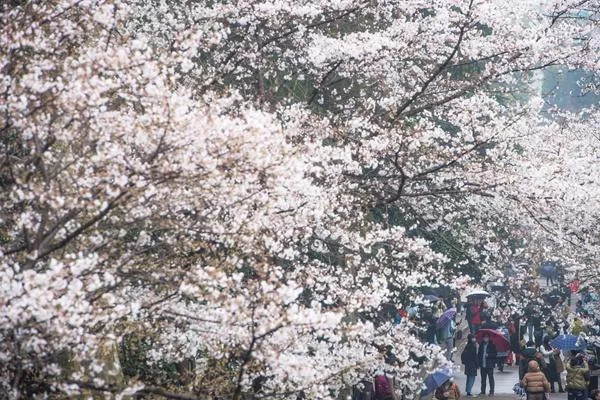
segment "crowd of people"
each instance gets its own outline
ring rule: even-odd
[[[489,291],[498,290],[495,296],[484,290],[467,292],[467,301],[462,300],[458,292],[447,288],[439,288],[423,293],[424,301],[412,304],[406,308],[391,308],[391,316],[396,326],[410,320],[411,332],[425,342],[443,347],[447,360],[458,363],[458,354],[466,376],[464,391],[467,397],[482,396],[494,396],[496,389],[495,370],[503,371],[506,365],[518,367],[518,381],[513,390],[528,400],[547,400],[553,392],[568,393],[568,400],[600,400],[597,373],[600,369],[597,361],[600,355],[600,344],[587,343],[586,338],[600,335],[600,322],[593,310],[600,303],[593,290],[572,287],[557,276],[546,281],[547,287],[540,287],[535,276],[505,274],[507,278],[502,282],[489,286]],[[459,400],[461,391],[450,375],[434,392],[427,392],[426,398],[432,393],[437,400]],[[354,388],[352,398],[356,400],[373,399],[383,399],[389,395],[385,385],[381,384],[377,389],[377,377],[367,391]],[[576,349],[555,346],[554,339],[560,336],[580,337],[586,345]],[[394,365],[395,356],[388,350],[385,357],[387,364]],[[572,294],[578,292],[579,301],[571,305]],[[479,390],[474,393],[475,384],[479,378]],[[513,279],[520,287],[515,290]]]
[[[519,370],[519,381],[515,388],[515,392],[526,395],[529,400],[541,400],[550,393],[567,391],[569,400],[581,400],[599,397],[597,376],[591,376],[591,372],[600,368],[594,351],[587,353],[586,335],[597,335],[599,322],[585,309],[583,300],[577,301],[575,314],[571,315],[564,299],[560,299],[552,308],[552,315],[549,310],[534,304],[525,307],[521,315],[507,312],[504,302],[498,304],[499,311],[493,312],[483,299],[475,299],[465,306],[465,315],[470,333],[467,338],[467,342],[461,354],[461,360],[467,377],[465,390],[467,396],[473,396],[472,390],[477,376],[480,375],[481,389],[479,395],[485,395],[489,381],[488,395],[494,396],[494,367],[502,370],[505,363],[517,365]],[[474,335],[481,329],[494,330],[502,334],[510,345],[509,354],[501,354],[488,344],[489,336],[484,336],[484,341],[478,346]],[[578,338],[577,349],[556,348],[553,344],[553,339],[566,336]],[[566,372],[566,381],[563,382],[563,372]],[[497,321],[493,316],[500,317]]]

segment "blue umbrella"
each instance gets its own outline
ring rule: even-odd
[[[542,276],[549,277],[553,277],[556,275],[557,269],[556,262],[547,261],[549,262],[543,262],[541,272],[542,272]]]
[[[452,371],[440,369],[431,374],[425,379],[421,393],[421,397],[426,396],[431,393],[432,393],[445,382],[452,377]]]
[[[557,348],[564,351],[575,350],[582,350],[587,348],[587,344],[584,339],[574,335],[569,334],[567,335],[560,335],[550,341],[550,346]]]
[[[456,309],[452,307],[448,309],[437,319],[436,324],[436,328],[439,329],[448,325],[452,319],[456,314]]]
[[[440,300],[440,298],[432,294],[426,294],[428,295],[424,295],[424,300],[426,300],[432,302],[436,302]]]

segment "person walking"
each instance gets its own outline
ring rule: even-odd
[[[522,338],[521,323],[518,315],[514,314],[509,324],[510,340],[511,350],[513,354],[513,364],[518,365],[520,359],[521,353],[521,344],[520,342]]]
[[[587,388],[585,376],[590,371],[587,362],[586,362],[582,353],[579,353],[571,359],[566,365],[567,375],[566,382],[566,386],[568,394],[568,400],[584,400],[586,397],[586,392]]]
[[[485,334],[478,350],[478,363],[480,367],[481,379],[481,391],[480,395],[485,395],[486,391],[486,382],[488,379],[490,388],[489,393],[490,397],[494,395],[495,383],[493,374],[497,356],[497,351],[495,345],[490,340],[490,335]]]
[[[461,361],[465,366],[465,374],[467,377],[465,390],[467,398],[472,396],[472,389],[474,385],[477,374],[477,370],[479,366],[478,361],[476,342],[475,336],[472,334],[467,335],[467,343],[461,355]]]
[[[472,323],[473,315],[473,302],[472,300],[468,300],[468,301],[465,308],[465,318],[467,322],[470,334],[476,333],[474,331],[473,321]]]
[[[528,372],[528,363],[532,360],[536,360],[537,351],[535,345],[533,341],[528,341],[526,347],[522,350],[521,354],[521,358],[519,364],[519,380],[522,380],[526,372]]]
[[[524,388],[527,394],[527,400],[545,400],[545,393],[550,393],[550,384],[536,361],[532,360],[528,364],[528,372],[524,376],[521,382],[522,387]]]
[[[533,316],[535,312],[532,304],[530,304],[525,308],[524,313],[525,322],[527,339],[528,343],[529,341],[533,342],[534,340],[534,327]]]
[[[480,318],[482,322],[481,322],[483,325],[483,321],[490,321],[491,319],[491,312],[489,306],[485,300],[482,300],[480,306]],[[480,327],[481,330],[484,327]]]
[[[475,301],[472,306],[471,316],[472,314],[471,323],[472,328],[473,326],[473,330],[474,331],[470,332],[476,334],[480,327],[481,323],[481,303],[478,302],[480,301]]]
[[[560,376],[557,371],[556,359],[555,357],[556,351],[551,347],[550,342],[550,336],[546,336],[543,341],[543,345],[540,347],[540,351],[544,357],[545,362],[546,366],[543,371],[547,379],[550,383],[551,387],[551,393],[555,393],[555,382],[558,382],[559,387],[559,391],[563,392],[562,385],[560,380]],[[560,358],[560,352],[559,355]]]
[[[438,337],[438,341],[440,345],[444,342],[445,351],[445,355],[448,361],[452,361],[452,354],[454,350],[454,337],[456,332],[457,326],[454,316],[444,327],[440,328],[437,332]]]
[[[564,370],[565,372],[565,369],[560,350],[556,349],[555,348],[553,356],[555,364],[555,368],[558,380],[558,384],[559,392],[564,394],[564,390],[562,384],[562,379],[561,375]],[[552,382],[551,383],[551,388],[555,387],[554,386]]]

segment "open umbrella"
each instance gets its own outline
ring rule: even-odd
[[[557,348],[563,351],[578,350],[583,350],[587,348],[587,344],[585,340],[581,337],[569,334],[565,335],[564,334],[558,336],[549,342],[551,347]]]
[[[466,295],[467,299],[476,299],[474,300],[480,299],[484,299],[488,297],[490,297],[490,295],[487,291],[481,290],[474,290]]]
[[[553,307],[555,307],[562,299],[562,297],[558,295],[549,295],[545,297],[547,303]]]
[[[509,351],[510,347],[510,343],[507,339],[502,333],[495,330],[487,329],[481,329],[475,334],[476,339],[479,344],[483,341],[483,337],[487,334],[490,338],[490,341],[495,345],[497,352],[501,353]]]
[[[426,294],[428,295],[424,295],[424,300],[432,302],[436,302],[440,300],[440,298],[439,297],[432,294]]]
[[[440,369],[431,374],[425,379],[421,393],[421,397],[427,396],[428,394],[432,393],[445,382],[452,377],[452,372],[444,369]]]
[[[501,292],[505,292],[508,291],[508,287],[502,283],[494,283],[490,285],[489,289],[493,291]]]
[[[448,309],[437,319],[436,324],[436,328],[439,329],[448,325],[452,319],[456,314],[457,310],[453,307]]]
[[[547,261],[542,264],[541,271],[541,275],[545,277],[552,277],[556,276],[557,268],[557,263],[552,261]]]
[[[428,287],[422,288],[422,293],[425,295],[433,295],[442,298],[450,297],[454,295],[455,291],[451,288],[447,286],[440,286],[436,287]]]
[[[559,289],[557,288],[555,288],[548,292],[548,295],[552,296],[555,295],[563,297],[565,297],[565,293]]]

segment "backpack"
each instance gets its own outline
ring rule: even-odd
[[[465,315],[466,320],[470,322],[473,316],[472,304],[467,304],[466,308]]]
[[[375,398],[378,400],[393,399],[393,389],[391,384],[388,378],[384,375],[380,375],[375,377]]]
[[[455,334],[455,339],[459,341],[462,340],[463,336],[463,334],[462,330],[457,330]]]
[[[374,389],[372,381],[364,380],[353,386],[352,391],[352,396],[351,400],[374,400],[375,396]]]
[[[543,371],[547,366],[547,364],[543,355],[541,352],[537,352],[534,359],[538,364],[541,370]]]
[[[522,379],[524,375],[528,372],[528,363],[533,360],[538,361],[534,355],[523,354],[521,359],[520,362],[519,375],[519,379]],[[541,370],[541,366],[540,364],[540,368]]]
[[[435,391],[434,398],[438,400],[446,400],[446,399],[443,394],[445,390],[441,387],[438,387]]]
[[[452,391],[454,395],[453,399],[459,400],[460,398],[460,391],[458,387],[455,383],[454,384],[453,382],[449,388],[445,388],[442,386],[437,388],[434,394],[435,399],[440,400],[447,400],[447,398],[443,396],[445,391]]]
[[[457,384],[453,383],[452,385],[452,389],[454,392],[455,398],[456,400],[460,400],[460,396],[461,394],[459,388]]]

